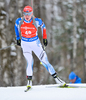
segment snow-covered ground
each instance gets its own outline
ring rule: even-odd
[[[86,100],[86,88],[55,88],[57,87],[47,88],[47,87],[52,85],[40,85],[38,86],[33,86],[31,90],[27,92],[24,92],[24,91],[26,88],[26,86],[12,87],[0,87],[0,100]],[[86,84],[81,84],[82,86],[86,86]],[[77,83],[76,85],[78,85]],[[54,84],[53,86],[55,86]]]

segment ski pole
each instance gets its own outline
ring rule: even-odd
[[[11,45],[6,47],[0,48],[0,51],[6,49],[7,49],[13,46],[18,45],[16,44],[11,44]]]

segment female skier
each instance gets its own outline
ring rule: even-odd
[[[40,61],[47,70],[53,77],[55,79],[56,83],[61,85],[62,86],[66,86],[66,83],[59,78],[56,73],[52,65],[49,63],[46,53],[43,48],[41,43],[40,42],[37,31],[38,26],[39,28],[40,26],[42,30],[43,42],[44,46],[47,46],[48,42],[47,40],[46,27],[44,23],[41,19],[37,18],[34,18],[33,15],[33,11],[32,7],[28,6],[25,6],[23,10],[23,16],[25,17],[21,18],[18,18],[15,23],[15,30],[17,42],[17,45],[21,46],[22,50],[23,50],[23,54],[26,59],[28,65],[27,66],[26,70],[27,80],[28,80],[27,83],[27,89],[31,88],[32,84],[32,80],[33,70],[32,68],[33,64],[33,60],[32,51],[34,52],[37,57],[38,57]],[[20,34],[21,32],[21,40],[20,37],[19,32]]]

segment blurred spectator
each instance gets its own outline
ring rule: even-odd
[[[70,84],[71,83],[81,83],[81,78],[77,76],[74,72],[71,72],[69,75]]]

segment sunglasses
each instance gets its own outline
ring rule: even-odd
[[[30,13],[23,12],[24,15],[26,16],[26,15],[30,16],[33,12],[28,12]]]

